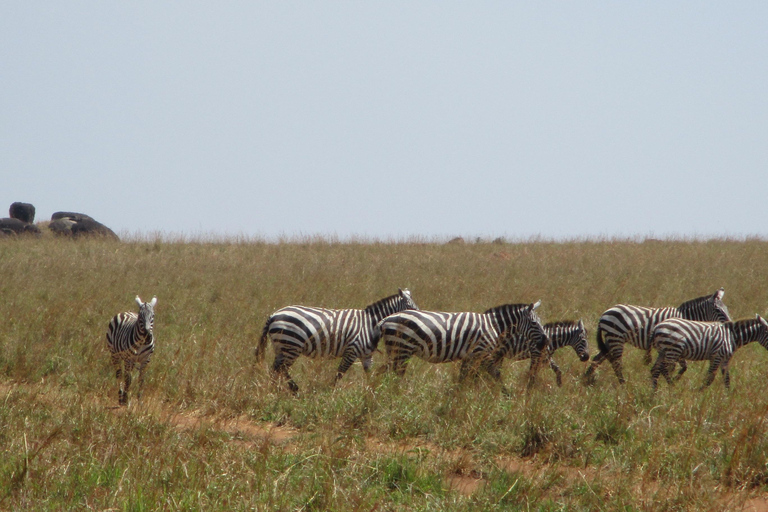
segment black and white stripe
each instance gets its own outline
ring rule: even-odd
[[[547,323],[543,327],[546,335],[550,341],[546,353],[542,356],[548,359],[550,368],[555,372],[558,387],[562,385],[562,372],[552,357],[556,350],[570,345],[582,362],[588,361],[589,357],[587,333],[583,323],[580,319],[578,322],[572,321],[564,321]],[[523,360],[531,358],[531,350],[530,343],[522,335],[518,334],[510,337],[503,343],[497,357],[504,357],[516,360]]]
[[[276,311],[270,317],[265,324],[259,344],[256,349],[256,356],[258,361],[263,357],[268,337],[272,340],[275,353],[275,358],[272,368],[275,373],[285,377],[292,392],[298,391],[298,387],[287,372],[297,358],[302,354],[312,358],[343,358],[338,369],[336,380],[340,379],[358,357],[362,361],[365,371],[369,370],[372,362],[372,354],[378,345],[372,342],[372,331],[376,324],[389,315],[405,310],[418,308],[407,289],[401,289],[399,293],[375,302],[364,309],[330,309],[301,306],[289,306]]]
[[[496,379],[500,379],[500,368],[501,357],[497,357],[499,349],[508,337],[519,334],[527,340],[532,355],[531,380],[540,361],[541,351],[547,346],[547,338],[535,309],[540,305],[540,301],[534,304],[511,304],[499,306],[482,313],[463,312],[453,313],[418,311],[401,312],[386,318],[378,327],[385,346],[388,358],[388,367],[400,375],[404,374],[407,362],[413,355],[432,363],[442,363],[463,360],[460,376],[462,380],[472,366],[480,366]]]
[[[707,387],[712,383],[719,367],[723,375],[725,387],[730,387],[729,362],[734,352],[739,348],[749,343],[756,341],[768,350],[768,322],[757,314],[754,319],[748,319],[721,323],[692,321],[681,319],[671,319],[657,325],[653,334],[653,342],[659,353],[658,357],[651,370],[652,385],[656,388],[659,375],[663,374],[668,383],[672,383],[669,374],[676,362],[684,360],[694,361],[709,360],[710,364],[703,387]]]
[[[148,303],[143,303],[138,295],[136,301],[139,307],[138,314],[131,312],[121,313],[112,318],[109,324],[106,340],[108,348],[111,354],[111,361],[116,370],[116,377],[119,382],[119,405],[126,405],[128,398],[128,392],[132,380],[131,373],[137,364],[139,368],[139,388],[137,396],[141,398],[145,368],[149,362],[155,346],[153,333],[154,313],[154,307],[157,302],[156,296]]]
[[[605,311],[599,321],[596,334],[599,351],[585,374],[586,383],[593,383],[595,370],[605,359],[609,360],[620,383],[625,382],[622,372],[621,357],[626,343],[646,351],[646,362],[650,364],[651,336],[653,330],[660,322],[673,318],[682,318],[690,320],[723,322],[730,321],[728,310],[722,300],[725,289],[721,288],[713,294],[686,301],[678,307],[653,308],[619,304]]]

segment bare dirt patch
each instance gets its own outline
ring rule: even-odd
[[[477,476],[453,474],[449,475],[445,479],[449,489],[456,491],[466,496],[470,496],[482,488],[486,482],[478,472]]]
[[[762,497],[755,497],[747,500],[742,508],[742,512],[768,512],[768,498]]]
[[[182,430],[191,430],[206,427],[227,432],[246,444],[251,445],[258,443],[269,442],[273,444],[284,444],[296,436],[298,431],[289,427],[277,425],[273,423],[256,423],[243,415],[232,419],[217,417],[203,416],[198,413],[174,413],[169,415],[167,421]]]

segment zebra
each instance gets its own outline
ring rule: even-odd
[[[418,308],[408,289],[400,289],[398,293],[380,300],[362,309],[329,309],[301,306],[289,306],[278,310],[271,314],[264,326],[259,343],[254,351],[258,362],[263,358],[268,338],[272,340],[275,353],[275,358],[272,366],[273,376],[283,375],[287,380],[289,389],[295,394],[299,388],[287,372],[301,353],[312,358],[335,358],[342,357],[336,376],[335,382],[341,379],[344,374],[358,358],[362,361],[363,367],[366,372],[371,368],[372,356],[378,345],[372,342],[372,332],[377,323],[389,315],[405,310]]]
[[[116,377],[119,382],[119,405],[126,405],[128,401],[128,392],[132,380],[131,373],[136,364],[139,368],[139,389],[136,397],[141,398],[144,376],[144,371],[154,351],[155,341],[153,332],[154,316],[154,308],[158,300],[154,296],[150,302],[143,302],[137,294],[135,300],[139,307],[139,313],[125,312],[115,315],[109,323],[106,339],[108,348],[111,354],[111,361],[116,370]]]
[[[599,321],[596,335],[599,352],[594,358],[584,377],[587,384],[594,384],[594,373],[598,366],[607,358],[611,363],[620,384],[625,382],[622,372],[621,359],[625,342],[646,351],[645,361],[648,365],[651,361],[651,335],[655,326],[659,323],[671,318],[682,318],[690,320],[723,322],[731,320],[727,307],[722,301],[725,289],[721,288],[711,295],[707,295],[687,301],[677,307],[653,308],[619,304],[605,311]],[[685,371],[685,361],[681,361],[681,373]]]
[[[531,368],[529,376],[529,386],[533,383],[534,375],[540,361],[542,351],[548,343],[543,327],[535,311],[541,305],[539,301],[533,304],[508,304],[495,307],[481,313],[466,312],[452,313],[421,311],[408,311],[388,316],[378,327],[378,333],[384,342],[388,359],[387,368],[401,376],[405,373],[407,361],[414,355],[432,363],[440,363],[462,360],[460,380],[464,379],[471,368],[479,366],[486,371],[496,380],[501,381],[499,349],[508,337],[519,334],[528,340],[531,354]]]
[[[671,319],[657,325],[653,333],[653,341],[658,351],[658,357],[651,370],[652,385],[656,390],[659,374],[663,374],[668,383],[673,384],[668,371],[674,367],[675,362],[683,360],[709,360],[710,364],[702,390],[712,384],[719,367],[723,375],[725,388],[730,388],[729,363],[734,351],[747,344],[756,341],[768,351],[768,322],[758,314],[754,319],[746,319],[721,323],[692,321],[681,319]]]
[[[545,356],[548,360],[550,368],[555,372],[558,387],[562,386],[562,372],[552,357],[555,351],[566,346],[571,346],[581,361],[585,362],[589,360],[587,333],[582,320],[577,321],[568,321],[553,322],[543,325],[544,332],[550,341]],[[523,360],[531,358],[531,352],[529,343],[521,334],[511,336],[503,343],[496,357],[504,357],[516,360]]]

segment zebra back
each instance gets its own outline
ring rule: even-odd
[[[497,348],[499,340],[499,331],[489,315],[471,312],[440,312],[413,310],[392,314],[377,325],[377,329],[385,340],[388,355],[398,354],[415,355],[429,362],[436,363],[443,363],[481,354],[489,354]]]
[[[289,350],[297,355],[303,352],[310,356],[339,356],[352,343],[359,356],[368,356],[376,347],[372,343],[374,326],[382,319],[391,314],[408,309],[418,309],[408,289],[400,289],[398,293],[375,302],[364,309],[330,309],[301,306],[289,306],[274,312],[266,322],[259,342],[255,349],[255,355],[258,362],[262,359],[271,332],[274,342],[280,344],[283,350]]]

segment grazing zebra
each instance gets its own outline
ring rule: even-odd
[[[257,360],[261,360],[264,354],[268,337],[272,339],[275,355],[275,359],[272,368],[275,375],[283,375],[287,380],[290,390],[295,394],[299,388],[287,372],[301,353],[312,358],[325,357],[342,358],[336,377],[337,382],[349,368],[356,359],[361,359],[364,370],[369,371],[372,361],[372,354],[376,349],[377,343],[372,342],[372,332],[377,323],[389,315],[408,309],[418,309],[408,289],[400,289],[399,293],[380,300],[362,309],[329,309],[300,306],[290,306],[274,311],[265,324],[259,344],[255,351]]]
[[[650,364],[651,335],[655,326],[662,321],[673,318],[682,318],[690,320],[723,322],[730,321],[728,310],[722,300],[725,289],[721,288],[712,295],[707,295],[685,302],[678,307],[652,308],[619,304],[604,312],[599,321],[596,334],[599,351],[585,374],[585,381],[589,384],[594,383],[594,373],[598,366],[607,358],[611,363],[619,382],[623,384],[625,380],[622,373],[621,359],[625,342],[646,351],[646,362]],[[685,362],[681,360],[681,366],[685,369]]]
[[[128,400],[128,392],[132,380],[131,373],[136,364],[139,368],[139,389],[137,395],[141,399],[144,370],[147,365],[154,350],[154,337],[153,332],[154,308],[158,300],[154,296],[150,302],[144,303],[137,295],[135,299],[139,307],[138,315],[132,312],[126,312],[120,313],[113,317],[109,324],[106,340],[108,348],[111,354],[111,361],[116,370],[116,377],[119,382],[119,405],[126,405]]]
[[[464,379],[472,366],[479,366],[497,380],[501,379],[499,368],[501,361],[497,351],[508,337],[519,334],[528,341],[532,356],[529,384],[533,383],[534,375],[540,361],[542,351],[547,344],[547,337],[535,310],[540,305],[539,301],[534,304],[511,304],[495,307],[481,314],[469,312],[451,313],[420,311],[408,311],[388,316],[378,327],[379,334],[384,341],[388,358],[388,368],[401,376],[405,373],[407,361],[414,355],[432,363],[440,363],[462,360],[460,379]]]
[[[543,326],[545,332],[550,341],[545,356],[548,360],[550,368],[555,372],[558,387],[562,385],[562,372],[552,358],[555,351],[563,347],[571,346],[581,361],[586,363],[589,359],[587,333],[583,323],[580,319],[578,322],[572,321],[565,321],[548,323]],[[507,357],[516,360],[523,360],[531,358],[530,344],[521,334],[511,336],[503,343],[497,354],[497,358]]]
[[[702,390],[712,383],[719,367],[723,375],[725,388],[730,388],[729,362],[734,352],[739,348],[749,343],[756,341],[768,350],[768,322],[757,314],[754,319],[747,319],[722,323],[692,321],[681,319],[671,319],[657,325],[653,334],[653,342],[658,351],[658,357],[651,370],[652,386],[656,388],[659,374],[663,374],[668,383],[672,384],[669,374],[675,363],[682,360],[709,360],[710,364]]]

